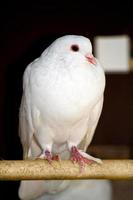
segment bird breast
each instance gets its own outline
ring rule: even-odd
[[[56,71],[51,71],[45,74],[43,73],[34,73],[34,76],[32,76],[32,97],[33,103],[39,110],[45,119],[47,117],[56,120],[57,118],[64,121],[69,121],[73,122],[77,120],[80,120],[83,116],[87,114],[90,109],[96,104],[98,100],[101,96],[103,92],[104,86],[104,76],[101,71],[97,72],[90,71],[86,69],[79,68],[75,71],[67,70],[65,69],[60,72]]]

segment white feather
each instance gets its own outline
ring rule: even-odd
[[[103,102],[103,96],[105,84],[105,78],[103,70],[98,62],[94,65],[88,62],[85,56],[89,53],[92,53],[92,48],[90,40],[82,36],[77,36],[71,35],[69,36],[65,36],[58,39],[54,42],[43,52],[41,56],[30,64],[29,64],[24,73],[23,84],[23,93],[20,111],[20,136],[23,147],[24,155],[24,159],[29,158],[37,158],[41,153],[47,149],[55,153],[59,153],[64,160],[70,157],[69,148],[70,144],[78,145],[81,150],[86,151],[87,146],[90,144],[101,113]],[[57,192],[63,190],[71,182],[67,181],[22,181],[19,190],[19,195],[21,199],[34,199],[46,192]],[[79,46],[79,52],[73,52],[70,47],[74,44]]]

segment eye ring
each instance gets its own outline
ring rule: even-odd
[[[75,44],[74,43],[71,47],[71,50],[75,52],[79,51],[79,46]]]

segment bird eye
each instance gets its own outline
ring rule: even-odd
[[[71,50],[76,52],[79,51],[79,46],[74,44],[74,45],[71,46]]]

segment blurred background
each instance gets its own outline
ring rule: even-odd
[[[0,6],[0,42],[1,46],[0,61],[0,122],[0,158],[9,160],[18,159],[22,159],[22,149],[18,135],[18,115],[22,91],[22,76],[25,68],[33,59],[37,58],[48,45],[58,37],[68,34],[74,34],[83,35],[90,38],[93,46],[94,53],[104,65],[106,74],[106,81],[105,98],[103,110],[94,138],[88,151],[92,154],[105,159],[129,158],[133,158],[133,119],[133,70],[132,66],[133,48],[133,13],[132,15],[133,6],[128,2],[122,3],[121,1],[109,2],[101,2],[80,0],[76,1],[61,0],[55,1],[49,0],[27,1],[11,1],[9,2],[5,0]],[[129,200],[133,199],[133,193],[132,189],[133,185],[133,181],[112,181],[113,195],[112,200]],[[20,182],[0,182],[0,188],[1,200],[6,199],[9,194],[14,200],[17,199],[17,190]],[[124,65],[117,66],[123,58]],[[104,60],[101,53],[108,59]],[[112,45],[112,49],[110,49],[110,40]],[[109,60],[110,65],[106,66]],[[113,54],[117,46],[117,51]],[[125,39],[123,44],[123,38]],[[114,67],[116,63],[116,69]]]

